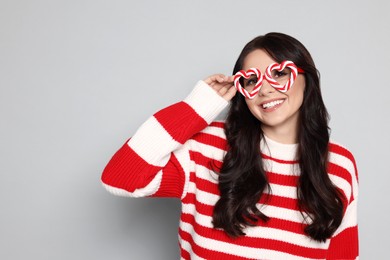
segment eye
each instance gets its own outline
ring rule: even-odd
[[[290,69],[286,68],[281,71],[277,71],[277,70],[272,71],[272,76],[274,79],[281,78],[285,77],[290,75],[291,71]]]
[[[277,71],[274,73],[274,77],[279,78],[277,77],[282,77],[288,74],[282,71]]]
[[[244,87],[251,87],[255,86],[258,80],[259,79],[255,76],[250,77],[249,79],[245,79],[244,82]]]

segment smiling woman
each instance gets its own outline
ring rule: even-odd
[[[303,74],[299,74],[294,81],[294,87],[284,93],[274,88],[271,84],[271,82],[264,80],[258,92],[258,94],[251,99],[246,99],[247,106],[251,112],[258,120],[262,122],[262,128],[265,134],[277,141],[288,143],[296,143],[298,124],[299,110],[303,101],[303,95],[305,87],[305,79]],[[243,65],[243,71],[253,67],[261,69],[259,70],[265,72],[271,63],[276,63],[264,49],[256,49],[248,54]],[[274,78],[284,85],[289,81],[291,72],[286,73],[286,68],[277,73],[277,70],[273,70]],[[248,82],[244,83],[245,87],[248,85]]]
[[[245,46],[234,67],[233,76],[215,74],[199,82],[185,100],[161,110],[155,114],[140,127],[133,137],[126,142],[112,158],[103,172],[102,181],[107,190],[113,194],[132,197],[174,197],[180,199],[182,203],[179,233],[181,257],[187,259],[358,259],[357,204],[358,193],[357,170],[353,155],[345,147],[329,141],[328,115],[321,94],[318,73],[310,54],[300,42],[290,36],[279,33],[270,33],[253,39]],[[230,108],[225,121],[213,121],[217,116],[230,102]]]

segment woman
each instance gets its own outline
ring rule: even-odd
[[[176,197],[181,199],[182,205],[179,234],[181,257],[187,259],[352,259],[358,258],[358,236],[356,216],[357,190],[357,170],[353,156],[346,148],[329,141],[328,115],[321,96],[318,72],[308,51],[299,41],[287,35],[279,33],[270,33],[254,39],[245,46],[236,63],[232,76],[217,74],[200,81],[185,100],[159,111],[142,125],[133,137],[126,142],[107,164],[102,176],[103,185],[113,194],[134,197]],[[214,122],[215,117],[230,103],[230,108],[225,122]]]

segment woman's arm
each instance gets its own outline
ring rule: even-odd
[[[133,197],[158,196],[181,197],[188,178],[191,165],[188,150],[185,143],[189,138],[207,126],[228,104],[226,94],[232,96],[232,90],[230,77],[226,77],[221,83],[210,78],[199,82],[189,96],[184,100],[159,111],[146,121],[137,131],[134,136],[125,143],[114,155],[104,169],[101,179],[105,188],[110,192],[116,195]]]

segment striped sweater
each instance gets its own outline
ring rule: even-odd
[[[328,173],[331,180],[344,193],[346,206],[342,223],[331,239],[321,243],[311,239],[302,232],[307,224],[297,205],[297,180],[300,174],[299,165],[295,157],[297,144],[281,144],[267,138],[261,142],[261,155],[271,189],[264,192],[270,194],[266,204],[261,198],[257,206],[271,219],[265,223],[260,220],[257,226],[244,228],[246,235],[235,239],[229,238],[223,230],[213,228],[212,221],[213,208],[219,197],[217,169],[221,166],[227,147],[223,122],[214,121],[217,115],[229,104],[204,82],[200,81],[186,99],[159,111],[146,121],[137,131],[115,154],[106,166],[102,175],[102,183],[108,191],[116,195],[132,197],[175,197],[181,199],[182,207],[179,229],[179,242],[181,253],[181,259],[358,259],[357,203],[358,191],[357,169],[353,156],[346,148],[333,143],[329,144],[329,160]]]

